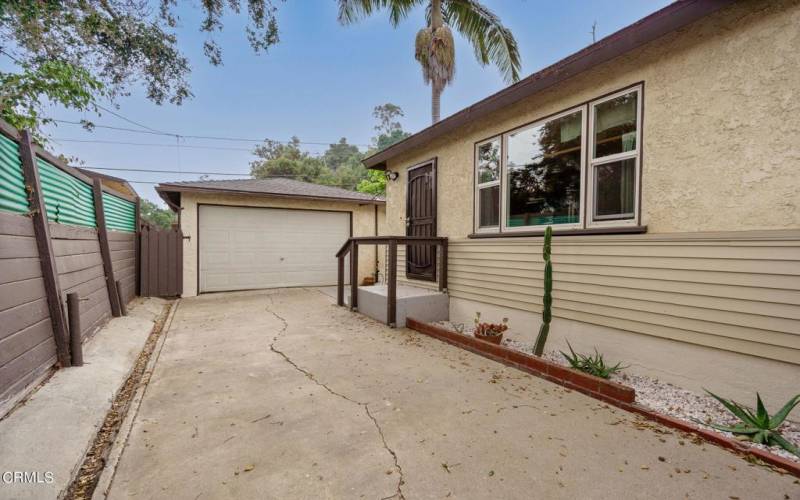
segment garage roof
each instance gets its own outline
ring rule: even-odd
[[[257,196],[328,200],[348,201],[371,204],[385,204],[384,197],[344,189],[336,187],[310,183],[284,178],[271,178],[267,179],[244,179],[193,181],[161,183],[154,188],[168,205],[174,209],[180,206],[180,192],[187,192],[217,194],[229,194]]]
[[[668,33],[677,30],[734,2],[736,0],[678,0],[673,3],[557,62],[478,102],[363,160],[364,165],[371,169],[385,170],[387,161],[403,153],[425,145],[432,140],[493,112],[540,92],[576,75],[633,50]]]

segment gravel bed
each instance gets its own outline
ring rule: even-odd
[[[649,376],[628,374],[624,372],[611,375],[610,380],[620,383],[634,389],[636,393],[636,403],[663,414],[681,419],[729,437],[734,437],[732,433],[723,432],[697,422],[714,423],[721,425],[731,425],[737,423],[738,419],[730,414],[719,402],[709,396],[699,394]],[[780,430],[784,438],[796,446],[800,447],[800,423],[785,421]],[[505,337],[501,343],[505,346],[518,351],[531,354],[533,350],[533,344]],[[434,323],[439,326],[471,337],[474,329],[472,325],[455,324],[448,321]],[[778,447],[771,447],[750,443],[750,445],[794,461],[800,463],[800,458]],[[550,351],[543,354],[544,359],[566,366],[570,365],[558,351]],[[783,405],[785,401],[767,403],[767,410],[773,412],[777,410],[776,404]],[[790,415],[796,418],[796,413]],[[615,360],[610,364],[616,364]]]

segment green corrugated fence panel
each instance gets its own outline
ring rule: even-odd
[[[48,219],[52,222],[90,227],[96,227],[92,186],[68,174],[42,159],[37,158],[37,162]]]
[[[103,200],[104,212],[107,228],[113,230],[132,232],[136,231],[135,204],[131,202],[110,194],[103,192]]]
[[[29,208],[19,152],[19,148],[16,142],[0,134],[0,210],[24,214],[28,214]]]

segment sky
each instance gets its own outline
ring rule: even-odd
[[[338,24],[335,0],[290,0],[277,6],[281,41],[265,54],[254,54],[244,35],[245,15],[227,15],[223,32],[215,36],[223,50],[223,66],[210,66],[201,50],[205,35],[199,32],[200,12],[193,2],[177,2],[181,23],[176,32],[180,48],[189,59],[193,70],[189,80],[195,97],[180,106],[152,104],[135,85],[131,95],[103,105],[134,122],[173,134],[240,138],[244,140],[177,139],[173,137],[96,128],[92,133],[69,123],[46,127],[51,152],[81,159],[87,168],[158,170],[163,173],[108,170],[97,170],[130,180],[141,196],[160,203],[152,184],[159,182],[197,179],[199,175],[182,172],[219,172],[248,175],[253,146],[263,139],[287,140],[294,135],[310,143],[302,146],[317,155],[342,136],[365,149],[374,135],[373,107],[388,102],[401,106],[405,114],[401,121],[405,130],[415,132],[430,124],[430,91],[412,54],[415,34],[424,24],[424,8],[420,8],[394,29],[385,11],[347,27]],[[516,37],[520,50],[524,77],[590,44],[594,22],[598,40],[670,3],[665,0],[560,0],[484,0]],[[467,42],[456,34],[456,77],[441,97],[443,118],[507,86],[496,68],[480,66]],[[99,125],[146,130],[110,114],[79,113],[51,106],[50,117],[65,120],[88,119]],[[236,178],[231,176],[211,175],[207,178]],[[102,141],[134,143],[114,144]]]

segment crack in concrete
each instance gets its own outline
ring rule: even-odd
[[[302,373],[313,382],[324,389],[331,394],[352,403],[363,407],[367,416],[373,423],[378,433],[384,448],[392,457],[395,468],[399,474],[399,478],[395,494],[380,499],[386,500],[397,498],[401,500],[406,500],[402,491],[402,486],[405,482],[404,473],[399,461],[397,454],[387,443],[383,430],[378,421],[370,411],[369,404],[355,400],[346,395],[333,390],[326,384],[318,380],[314,374],[303,368],[293,361],[287,354],[275,347],[275,344],[279,339],[288,329],[288,321],[269,307],[265,310],[278,319],[283,325],[282,329],[274,336],[272,341],[269,346],[271,351],[281,356],[284,360],[298,371]],[[274,304],[272,295],[268,295],[270,304]]]

